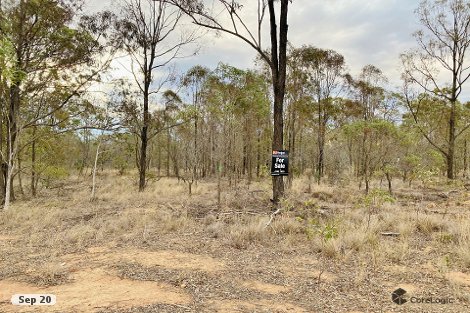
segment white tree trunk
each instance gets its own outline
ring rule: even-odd
[[[99,154],[100,147],[101,143],[101,139],[98,143],[96,152],[94,164],[93,171],[92,185],[91,200],[92,202],[95,198],[96,184],[96,177],[97,165]]]
[[[11,189],[12,188],[11,183],[12,179],[12,175],[14,168],[13,169],[14,163],[12,157],[12,153],[10,153],[10,160],[8,163],[7,177],[6,178],[5,200],[3,208],[4,210],[8,210],[10,205],[10,201]]]
[[[14,162],[16,154],[17,154],[18,140],[18,134],[15,143],[12,148],[11,143],[8,153],[8,165],[6,181],[5,195],[5,199],[3,207],[4,210],[8,210],[10,205],[11,199],[11,188],[13,188],[12,183],[12,178],[14,170],[15,162]],[[10,142],[11,142],[11,136],[10,131],[8,134]]]

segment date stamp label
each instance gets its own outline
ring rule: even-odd
[[[40,306],[55,305],[56,303],[56,296],[52,294],[14,294],[11,299],[11,303],[14,305],[36,306]]]

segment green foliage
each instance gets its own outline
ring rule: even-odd
[[[449,244],[455,242],[455,240],[456,240],[454,235],[446,232],[442,232],[438,234],[436,239],[437,239],[438,242],[445,244]]]
[[[438,170],[434,169],[420,168],[417,173],[417,177],[422,183],[424,187],[427,187],[433,183],[434,183],[439,172]]]
[[[337,223],[333,222],[328,222],[323,224],[315,219],[311,218],[307,220],[306,227],[305,231],[307,235],[307,238],[312,239],[319,235],[323,243],[325,243],[332,239],[337,238],[338,234],[338,227]]]
[[[307,200],[302,204],[308,209],[313,209],[317,208],[317,201],[318,200],[311,198]]]
[[[42,173],[42,180],[45,187],[47,188],[51,187],[54,182],[58,180],[61,180],[67,178],[70,174],[68,169],[64,167],[56,166],[52,165],[54,166],[47,166]]]
[[[367,194],[362,197],[361,202],[367,209],[379,209],[386,203],[394,203],[395,199],[386,191],[379,189],[373,189]]]
[[[327,221],[323,221],[317,217],[311,217],[314,216],[318,216],[316,211],[318,207],[315,199],[310,199],[301,204],[310,212],[307,212],[301,216],[296,216],[296,221],[300,223],[304,224],[304,231],[307,236],[307,238],[311,240],[317,237],[319,237],[322,241],[323,244],[334,238],[337,238],[339,229],[338,228],[338,222],[329,220]]]
[[[9,83],[16,83],[23,80],[25,77],[25,72],[18,68],[16,64],[16,60],[15,49],[12,43],[7,37],[0,38],[0,76],[4,79]]]
[[[129,168],[132,168],[134,160],[134,139],[130,135],[126,134],[119,134],[110,138],[109,148],[108,146],[109,153],[112,155],[111,162],[111,166],[116,169],[120,175],[124,175]]]

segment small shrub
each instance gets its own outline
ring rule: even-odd
[[[210,236],[210,237],[215,238],[219,238],[223,236],[226,226],[223,222],[217,221],[215,221],[215,222],[207,226],[206,230]]]
[[[454,235],[450,233],[444,232],[442,232],[437,235],[436,240],[441,243],[446,244],[453,243],[456,239]]]
[[[287,217],[282,217],[275,219],[273,223],[271,225],[273,230],[276,235],[288,235],[299,234],[304,233],[304,229],[301,223],[298,219],[295,219]]]
[[[258,221],[254,220],[245,225],[238,225],[236,224],[232,226],[230,231],[228,234],[228,240],[230,245],[238,249],[245,249],[251,244],[257,242],[261,242],[266,236],[265,223]]]
[[[322,248],[322,254],[327,257],[330,258],[335,259],[340,257],[343,249],[342,248],[341,242],[337,240],[330,240],[325,243],[324,244]]]
[[[430,235],[433,233],[442,231],[446,230],[446,226],[445,222],[441,220],[437,220],[436,218],[430,216],[426,216],[417,220],[416,221],[416,229],[417,231],[426,235]]]
[[[35,268],[33,273],[29,276],[28,281],[31,283],[41,286],[53,286],[61,284],[67,282],[68,276],[68,272],[65,267],[64,267],[59,264],[54,262],[55,263],[43,263]]]

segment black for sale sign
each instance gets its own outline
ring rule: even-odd
[[[286,150],[274,150],[272,154],[271,175],[274,176],[288,176],[288,151]]]

